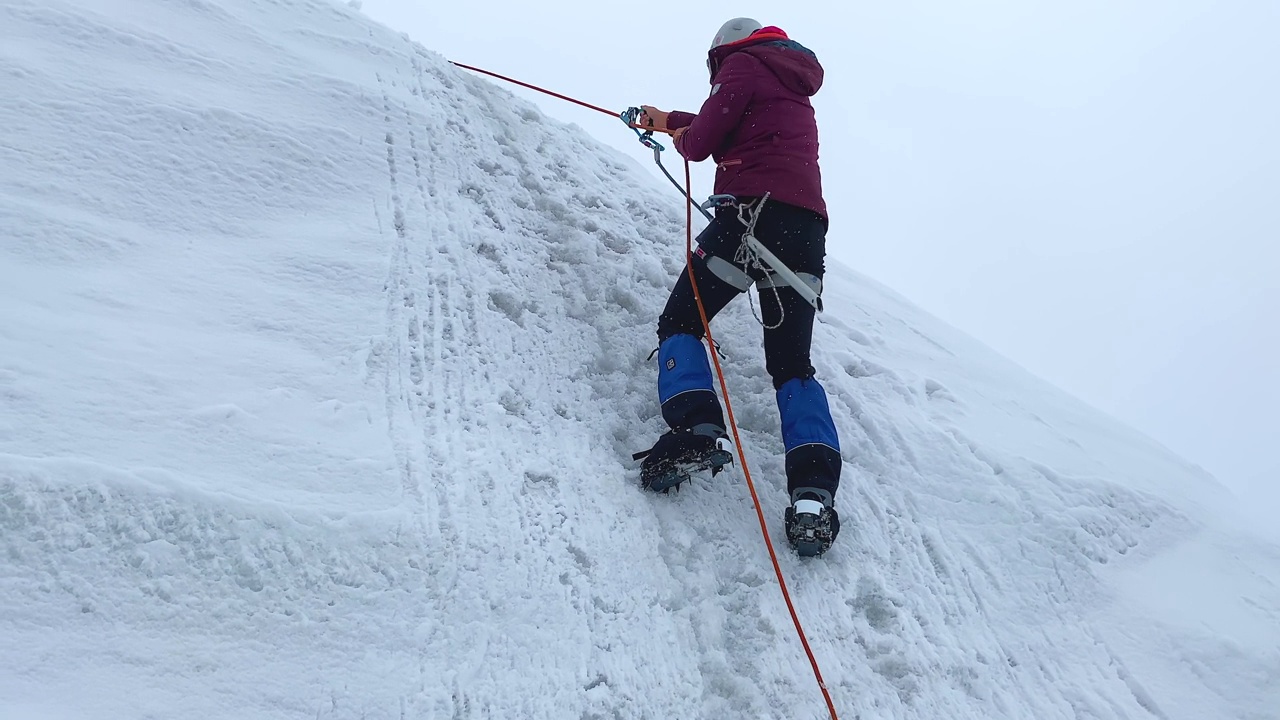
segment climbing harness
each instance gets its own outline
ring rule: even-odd
[[[754,230],[764,206],[772,193],[767,193],[757,201],[741,202],[735,196],[726,194],[712,195],[702,206],[703,210],[713,207],[735,207],[738,211],[737,219],[747,228],[742,239],[742,245],[735,255],[735,261],[747,270],[746,262],[765,273],[768,284],[760,284],[760,288],[773,287],[776,297],[777,283],[771,276],[776,276],[793,289],[820,313],[823,309],[820,294],[814,287],[789,268],[760,241],[755,237]]]
[[[705,309],[693,270],[693,210],[697,207],[708,221],[714,219],[709,209],[724,201],[739,205],[739,219],[747,218],[743,245],[750,247],[756,258],[766,264],[820,311],[821,306],[814,292],[753,237],[753,231],[767,195],[763,198],[750,216],[743,215],[744,210],[735,197],[726,195],[712,196],[706,204],[695,203],[691,194],[691,166],[687,158],[684,163],[684,187],[666,170],[661,160],[662,146],[652,136],[657,129],[640,125],[639,121],[642,111],[636,107],[617,113],[533,85],[477,68],[457,63],[451,63],[458,67],[478,72],[571,102],[619,118],[636,132],[641,143],[654,151],[655,161],[666,176],[686,198],[686,266],[707,341],[714,349],[718,346],[712,335]],[[789,593],[768,529],[768,525],[745,456],[722,367],[716,352],[711,352],[711,357],[714,363],[738,455],[780,590],[832,720],[838,720],[836,709]],[[809,290],[808,294],[801,290],[802,286]]]

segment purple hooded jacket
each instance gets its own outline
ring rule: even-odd
[[[776,28],[765,28],[744,40],[713,49],[710,56],[713,73],[711,94],[696,115],[684,112],[671,112],[666,123],[671,130],[688,127],[675,146],[679,154],[695,162],[711,157],[718,163],[713,192],[756,198],[770,192],[771,199],[806,208],[828,218],[821,188],[821,175],[818,162],[818,134],[814,111],[809,99],[820,89],[825,74],[815,55]]]

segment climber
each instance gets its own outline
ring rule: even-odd
[[[814,53],[790,38],[780,29],[739,17],[724,24],[713,40],[707,62],[712,90],[698,113],[666,112],[644,105],[640,124],[672,134],[675,149],[690,162],[712,158],[717,164],[714,192],[720,198],[712,223],[698,235],[692,268],[708,320],[754,284],[759,297],[767,370],[773,381],[780,414],[787,483],[791,502],[783,517],[789,541],[801,556],[825,553],[839,532],[839,517],[833,506],[841,469],[840,445],[824,389],[816,378],[809,356],[816,308],[745,246],[747,230],[817,294],[821,294],[828,215],[821,188],[816,119],[810,100],[823,83],[823,70]],[[687,268],[681,272],[658,322],[658,393],[664,419],[670,428],[643,457],[640,480],[647,490],[666,491],[688,479],[690,472],[720,470],[733,459],[722,409],[713,387],[702,325]]]

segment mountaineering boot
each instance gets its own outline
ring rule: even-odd
[[[690,479],[692,473],[710,470],[713,476],[733,461],[732,446],[726,435],[723,428],[708,424],[685,431],[672,430],[662,435],[651,450],[635,454],[636,459],[643,459],[641,470],[641,484],[643,488],[656,492],[666,492]]]
[[[839,532],[840,526],[838,513],[830,504],[830,496],[815,489],[803,489],[792,495],[794,499],[792,505],[786,509],[784,516],[785,527],[788,540],[799,556],[805,557],[820,556],[830,548]]]

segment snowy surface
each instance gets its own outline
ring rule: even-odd
[[[0,718],[819,718],[825,709],[774,582],[741,474],[734,472],[663,498],[640,492],[630,456],[661,432],[650,363],[655,317],[683,260],[683,207],[675,194],[599,144],[344,6],[317,0],[16,0],[0,5],[0,616]],[[835,265],[814,346],[844,443],[843,536],[825,559],[781,561],[842,718],[1278,718],[1280,705],[1280,548],[1240,522],[1215,480],[1165,449],[1057,391],[849,268]],[[785,501],[776,411],[754,321],[744,301],[716,321],[744,441],[775,536]]]

